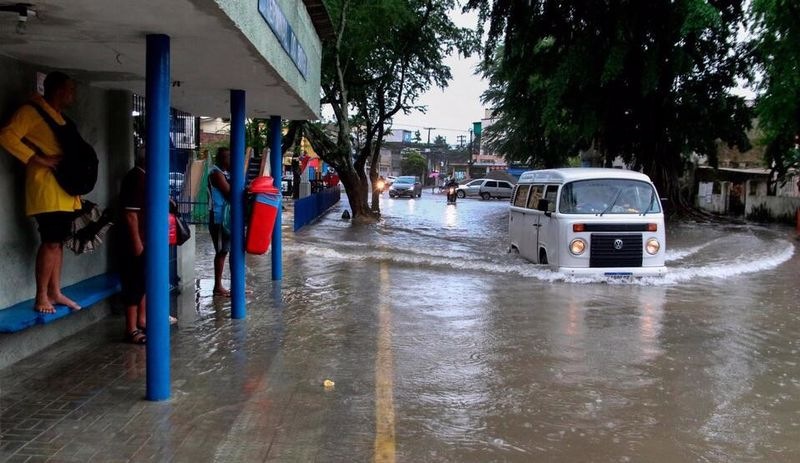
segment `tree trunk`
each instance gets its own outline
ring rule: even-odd
[[[368,190],[366,182],[354,171],[344,172],[340,173],[340,178],[344,187],[350,206],[353,220],[361,223],[374,221],[376,217],[371,211],[367,202]]]

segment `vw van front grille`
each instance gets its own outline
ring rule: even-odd
[[[641,234],[590,234],[590,267],[598,267],[602,268],[613,267],[642,267],[642,254],[643,246]]]

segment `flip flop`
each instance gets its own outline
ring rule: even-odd
[[[126,341],[131,344],[142,345],[146,343],[146,335],[140,330],[138,329],[131,332],[126,335]]]

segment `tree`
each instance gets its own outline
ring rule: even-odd
[[[409,150],[407,155],[401,161],[401,169],[402,175],[411,175],[418,176],[421,180],[424,176],[427,165],[426,159],[422,156],[418,150]]]
[[[486,136],[492,149],[505,155],[508,161],[540,166],[560,166],[580,150],[592,148],[601,153],[607,165],[618,155],[636,170],[642,169],[652,177],[661,191],[683,205],[678,178],[690,153],[705,154],[714,165],[719,140],[747,148],[745,132],[752,117],[743,99],[728,93],[745,69],[736,42],[737,28],[743,19],[743,0],[653,0],[645,2],[614,0],[603,2],[562,2],[554,0],[470,0],[467,7],[480,10],[480,17],[490,24],[482,69],[491,84],[484,97],[499,117]]]
[[[800,167],[800,151],[798,147],[800,139],[800,5],[796,1],[774,0],[753,0],[750,7],[751,31],[754,37],[751,43],[751,56],[761,78],[756,85],[759,95],[756,108],[760,129],[763,134],[762,144],[766,145],[765,160],[779,179],[783,179],[789,168]],[[755,80],[755,76],[751,76],[751,80]]]
[[[323,45],[322,103],[330,105],[335,116],[335,130],[329,130],[321,124],[298,122],[290,124],[290,130],[304,134],[320,157],[337,170],[346,191],[355,220],[374,218],[368,203],[369,183],[377,179],[381,144],[392,117],[398,113],[419,109],[413,105],[419,95],[434,85],[444,88],[451,76],[449,67],[443,64],[444,56],[456,50],[467,53],[475,46],[474,34],[468,30],[456,27],[446,14],[455,6],[455,0],[325,0],[336,30],[336,39]],[[357,118],[363,135],[357,148],[353,142],[352,117]],[[373,207],[378,203],[377,192],[373,192]],[[368,162],[372,167],[368,177],[365,167]]]

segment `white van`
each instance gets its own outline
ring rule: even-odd
[[[559,169],[528,171],[521,175],[510,204],[509,221],[510,245],[529,261],[548,265],[555,270],[570,275],[643,276],[665,275],[665,235],[663,210],[655,187],[647,175],[619,169],[591,168],[565,168]]]

